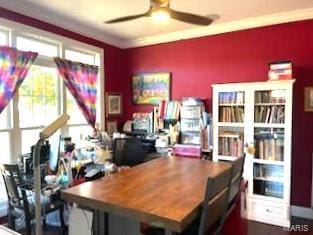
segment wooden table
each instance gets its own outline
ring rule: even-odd
[[[98,180],[82,184],[63,191],[62,196],[65,200],[71,201],[83,206],[120,216],[139,222],[152,223],[157,223],[162,227],[170,231],[179,232],[183,231],[186,227],[196,216],[204,196],[207,178],[210,177],[215,177],[232,166],[228,163],[214,163],[209,161],[185,158],[173,157],[163,157],[145,163],[102,178]]]

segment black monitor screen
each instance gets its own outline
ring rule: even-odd
[[[55,134],[50,137],[49,138],[50,149],[49,156],[49,167],[52,171],[56,171],[58,166],[58,162],[60,150],[61,136],[57,134]]]

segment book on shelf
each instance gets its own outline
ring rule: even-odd
[[[162,100],[164,101],[160,101],[159,105],[159,109],[158,116],[160,119],[174,120],[178,120],[180,111],[180,102],[178,101],[166,101]]]
[[[268,74],[269,80],[279,80],[292,79],[292,63],[289,61],[279,61],[277,62],[273,62],[269,64],[269,70]]]
[[[218,153],[219,151],[219,155],[237,157],[241,157],[243,154],[243,146],[242,135],[237,133],[228,132],[224,132],[219,134],[219,145],[218,143],[219,148]]]
[[[269,104],[271,103],[276,104],[284,104],[285,102],[285,94],[284,90],[273,90],[269,91],[257,91],[255,94],[255,103],[258,104]]]
[[[244,92],[239,91],[237,92],[220,92],[219,95],[219,104],[240,104],[238,105],[244,104]]]
[[[223,106],[219,108],[220,122],[243,122],[244,118],[244,108],[242,107],[236,107],[238,106],[232,107],[225,107]]]
[[[285,107],[283,106],[274,105],[272,106],[265,106],[267,107],[261,106],[257,106],[255,109],[255,122],[262,123],[284,123],[285,119]]]
[[[259,138],[255,141],[257,142],[256,147],[257,149],[256,154],[256,158],[260,159],[278,161],[283,161],[284,148],[283,143],[283,139],[281,138],[268,137],[264,136],[263,138]]]

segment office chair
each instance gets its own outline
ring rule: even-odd
[[[1,167],[1,173],[3,177],[7,193],[8,199],[8,225],[11,229],[15,230],[15,219],[25,216],[25,223],[26,235],[31,235],[31,221],[35,216],[35,205],[34,196],[31,190],[32,186],[24,183],[21,173],[17,164],[3,164]],[[65,226],[63,218],[63,202],[57,200],[53,203],[48,197],[42,196],[42,211],[45,215],[53,211],[59,210],[60,214],[60,218],[62,233],[65,233]],[[43,223],[45,224],[45,217]]]
[[[230,186],[232,167],[221,174],[214,178],[208,178],[205,192],[204,199],[201,206],[201,211],[199,215],[181,234],[184,235],[203,235],[209,233],[217,234],[221,234],[221,230],[225,220],[225,216],[227,211],[229,192],[229,186]],[[151,227],[144,231],[144,234],[149,235],[164,235],[165,233],[164,229]]]
[[[133,166],[141,163],[144,162],[144,156],[142,144],[140,140],[136,138],[115,138],[113,142],[113,152],[112,159],[114,164],[119,167],[122,166]]]

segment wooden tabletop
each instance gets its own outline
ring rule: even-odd
[[[154,222],[165,228],[173,231],[180,232],[194,219],[199,209],[204,196],[207,178],[216,176],[232,166],[228,163],[215,163],[203,160],[174,157],[163,157],[136,166],[102,178],[98,180],[89,182],[70,188],[62,192],[62,197],[66,200],[74,202],[80,205],[126,217],[137,221],[149,223]]]

